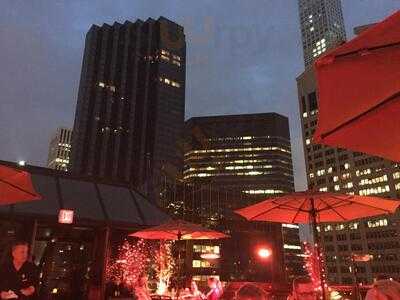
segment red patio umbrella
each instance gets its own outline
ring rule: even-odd
[[[250,221],[264,221],[284,223],[311,223],[313,227],[314,240],[318,245],[318,236],[316,226],[317,223],[326,222],[342,222],[360,218],[373,216],[390,213],[394,213],[400,205],[400,201],[396,200],[388,200],[377,197],[372,197],[340,194],[324,192],[306,191],[288,194],[280,197],[270,198],[262,202],[234,211]],[[317,258],[320,254],[319,249],[317,245]],[[323,277],[320,282],[324,282]]]
[[[30,174],[28,172],[14,168],[3,165],[0,165],[0,205],[5,205],[38,200],[42,198],[35,190],[32,183]]]
[[[169,240],[198,240],[205,239],[205,240],[226,238],[229,236],[220,232],[209,229],[199,225],[181,220],[172,220],[163,224],[136,232],[129,235],[136,237],[144,239]]]
[[[393,15],[371,27],[352,40],[329,52],[315,62],[315,68],[318,86],[319,109],[318,125],[313,138],[314,143],[338,147],[383,157],[395,161],[400,161],[400,98],[400,10]]]

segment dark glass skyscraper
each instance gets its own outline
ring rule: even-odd
[[[184,171],[183,178],[185,182],[197,186],[202,185],[206,187],[206,195],[201,194],[199,204],[195,207],[198,216],[208,215],[208,221],[212,221],[216,214],[215,211],[223,209],[227,210],[239,208],[259,201],[268,197],[280,196],[294,191],[293,170],[288,117],[274,113],[261,113],[259,114],[227,115],[223,116],[197,117],[187,120],[185,128],[185,142]],[[292,224],[282,224],[282,241],[285,269],[288,279],[304,273],[302,251],[299,236],[299,226]],[[189,211],[196,199],[195,194],[184,203]],[[270,224],[270,228],[266,227],[265,230],[280,230],[273,226],[281,226]],[[224,189],[224,192],[216,191],[212,192],[212,188]],[[208,193],[210,202],[206,203]],[[224,217],[230,219],[229,215]]]
[[[182,166],[182,154],[178,148],[184,125],[186,46],[183,27],[161,16],[158,20],[149,19],[145,21],[105,24],[101,26],[93,25],[86,36],[85,46],[75,119],[72,146],[71,169],[75,174],[86,175],[121,182],[128,182],[143,191],[156,190],[158,174],[167,166],[172,166],[179,171]]]

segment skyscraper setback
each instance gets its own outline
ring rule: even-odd
[[[340,0],[298,0],[301,33],[305,66],[309,66],[312,62],[324,52],[346,40],[346,36],[344,22]]]
[[[182,135],[184,122],[185,92],[186,43],[183,27],[161,16],[158,20],[152,20],[120,23],[97,25],[92,26],[86,36],[85,48],[76,110],[72,148],[71,168],[73,173],[122,182],[127,182],[146,192],[157,186],[156,180],[161,169],[170,164],[179,171],[182,166],[182,154],[179,150],[178,144]]]

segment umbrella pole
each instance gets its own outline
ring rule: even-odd
[[[322,293],[321,298],[322,300],[326,300],[324,281],[322,270],[323,268],[321,260],[321,255],[319,242],[320,242],[318,233],[317,228],[317,215],[315,207],[315,203],[313,198],[311,198],[311,212],[310,212],[313,230],[313,236],[316,253],[317,255],[320,279],[321,293]]]

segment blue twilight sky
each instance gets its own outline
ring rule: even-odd
[[[45,165],[50,134],[59,126],[72,126],[73,122],[79,80],[85,33],[93,23],[98,24],[137,19],[157,18],[162,15],[184,26],[188,44],[187,70],[186,117],[220,114],[267,112],[273,111],[286,115],[290,119],[296,188],[301,190],[305,185],[304,162],[298,112],[295,77],[303,71],[302,51],[297,12],[297,0],[292,0],[96,0],[3,0],[0,12],[0,159],[9,160],[25,159],[32,164]],[[352,28],[358,25],[375,22],[400,8],[400,0],[342,0],[345,21],[348,37],[352,37]]]

